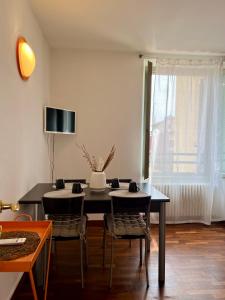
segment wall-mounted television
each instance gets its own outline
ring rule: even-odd
[[[67,134],[75,134],[76,132],[76,115],[75,111],[67,110],[68,109],[63,109],[47,106],[45,106],[44,111],[44,130],[46,133]]]

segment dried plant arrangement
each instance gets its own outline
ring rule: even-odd
[[[99,158],[98,162],[94,155],[91,156],[88,152],[84,144],[80,145],[82,146],[77,145],[81,150],[83,154],[83,156],[87,161],[90,167],[93,172],[103,172],[107,168],[114,157],[116,149],[114,144],[109,153],[109,154],[105,160],[105,161],[100,158]]]
[[[104,171],[108,166],[114,157],[115,152],[116,150],[115,145],[113,145],[109,154],[106,160],[105,161],[104,165],[103,163],[102,171]]]

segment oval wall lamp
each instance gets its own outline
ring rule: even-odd
[[[17,55],[17,62],[20,75],[21,76],[23,80],[28,80],[32,73],[33,73],[35,66],[35,55],[32,49],[29,45],[24,37],[19,37],[17,41],[17,51],[16,49]]]

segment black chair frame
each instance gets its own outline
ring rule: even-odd
[[[83,263],[84,259],[83,248],[85,253],[85,262],[87,267],[87,251],[86,228],[86,216],[84,216],[84,196],[79,197],[63,198],[53,198],[43,197],[43,204],[45,215],[48,215],[48,219],[53,220],[53,233],[54,231],[54,222],[56,226],[65,226],[64,222],[66,223],[67,221],[60,221],[60,217],[65,217],[66,220],[68,219],[71,223],[71,216],[80,216],[80,234],[75,236],[59,236],[53,235],[52,238],[54,242],[54,248],[56,241],[69,240],[80,240],[80,244],[81,266],[81,275],[82,289],[84,286],[84,272]],[[83,223],[85,220],[85,228],[83,228]],[[58,221],[58,225],[56,225]]]
[[[150,208],[151,198],[150,196],[142,197],[123,197],[125,198],[119,197],[115,197],[113,196],[111,200],[111,216],[112,224],[111,228],[112,232],[109,232],[111,239],[111,257],[110,270],[109,287],[112,288],[112,276],[113,254],[113,241],[116,239],[140,239],[140,267],[142,264],[142,240],[145,239],[145,263],[146,277],[147,287],[149,287],[148,264],[148,249],[150,230]],[[136,215],[137,217],[141,217],[140,213],[144,213],[145,225],[145,233],[142,235],[131,234],[119,235],[114,232],[115,217],[119,214],[122,219],[124,214],[124,216],[129,216]],[[103,255],[103,265],[105,262],[105,243],[106,239],[104,236]],[[106,223],[106,230],[110,230]]]

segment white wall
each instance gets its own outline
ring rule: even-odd
[[[30,8],[27,0],[1,0],[0,3],[0,114],[0,198],[10,202],[16,201],[34,185],[38,182],[49,181],[49,168],[46,138],[43,133],[43,107],[49,100],[49,49]],[[16,59],[16,42],[19,35],[24,36],[31,45],[36,55],[36,59],[37,65],[32,77],[27,82],[22,81],[18,73]],[[0,273],[0,300],[9,299],[19,278],[20,274],[14,273]],[[12,215],[5,212],[0,215],[1,220],[11,219]]]
[[[70,178],[89,178],[90,174],[90,170],[86,162],[76,144],[85,144],[90,153],[97,156],[105,157],[108,153],[112,145],[116,144],[116,155],[110,166],[106,171],[107,177],[127,177],[139,180],[141,172],[141,126],[143,62],[136,54],[117,53],[94,51],[90,52],[86,51],[68,50],[52,50],[51,61],[51,105],[58,107],[71,109],[77,111],[77,132],[76,136],[58,135],[55,138],[56,144],[55,177]]]

